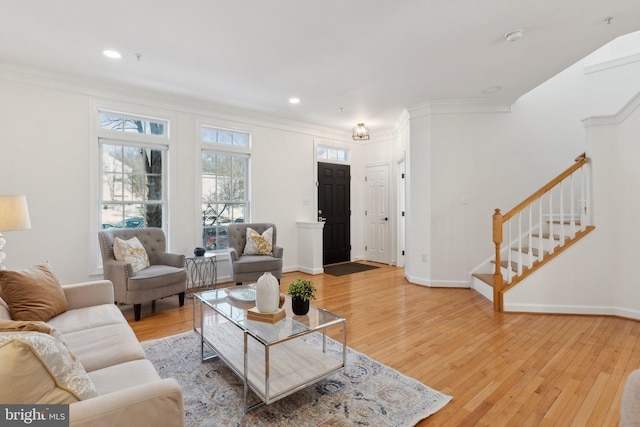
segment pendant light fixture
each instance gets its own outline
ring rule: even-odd
[[[359,123],[353,128],[352,137],[355,140],[369,140],[369,130],[365,125],[364,123]]]

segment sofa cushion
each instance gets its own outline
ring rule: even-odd
[[[67,310],[67,302],[62,287],[51,270],[46,265],[39,265],[34,267],[18,271],[0,270],[0,287],[2,291],[3,297],[8,305],[13,320],[37,320],[46,321]]]
[[[66,404],[97,396],[96,389],[83,367],[75,358],[64,343],[50,335],[37,332],[2,332],[0,336],[0,384],[0,403]]]
[[[272,255],[273,248],[272,243],[273,227],[270,227],[261,234],[249,227],[246,228],[246,242],[243,254],[250,255]]]
[[[143,349],[129,325],[125,323],[120,323],[85,329],[63,334],[70,349],[76,356],[87,372],[91,372],[99,369],[134,360],[144,359],[145,355]]]
[[[137,272],[145,268],[149,267],[150,263],[148,255],[145,248],[136,236],[126,240],[116,237],[114,243],[113,249],[116,260],[130,263],[134,272]]]
[[[103,304],[93,306],[70,310],[51,319],[47,323],[55,328],[63,334],[86,329],[113,324],[126,324],[126,320],[116,305],[112,304]]]
[[[159,380],[160,378],[153,364],[147,359],[136,360],[119,364],[90,372],[89,376],[92,380],[99,394],[102,395],[127,388],[150,382]]]

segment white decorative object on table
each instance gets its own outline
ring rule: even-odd
[[[229,288],[225,288],[227,295],[231,298],[238,301],[245,302],[252,302],[256,300],[256,290],[254,285],[244,285],[240,286],[234,286]]]
[[[278,309],[280,296],[278,280],[269,272],[265,272],[258,280],[256,286],[256,307],[259,312],[264,313],[270,313],[274,312]]]

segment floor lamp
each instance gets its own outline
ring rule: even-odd
[[[6,269],[3,263],[6,256],[3,249],[6,243],[1,231],[8,231],[30,229],[31,227],[30,220],[26,198],[26,196],[0,196],[0,270]]]

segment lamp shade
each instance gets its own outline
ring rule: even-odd
[[[0,231],[7,231],[27,229],[31,228],[30,220],[27,203],[26,196],[0,196]]]

